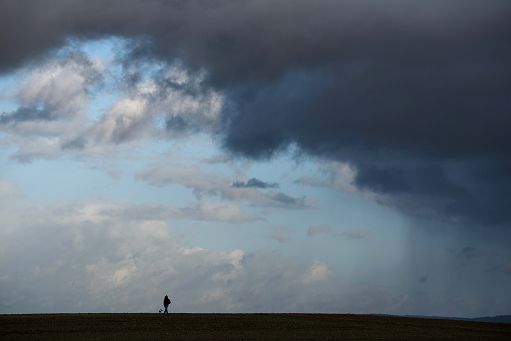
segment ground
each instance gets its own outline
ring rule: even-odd
[[[166,340],[465,340],[511,340],[511,324],[496,324],[490,323],[366,315],[298,314],[119,314],[35,314],[31,315],[0,315],[0,340]]]

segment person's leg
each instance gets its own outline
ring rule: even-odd
[[[165,310],[164,313],[167,314],[168,314],[168,308],[169,307],[165,306]]]

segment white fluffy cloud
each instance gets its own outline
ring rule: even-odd
[[[0,130],[5,134],[4,143],[17,147],[17,150],[12,157],[22,161],[29,161],[35,157],[51,158],[59,156],[62,146],[80,134],[92,124],[87,115],[87,109],[91,101],[91,90],[102,82],[102,64],[91,60],[83,55],[72,54],[63,59],[49,60],[42,64],[35,65],[19,74],[23,79],[14,93],[12,100],[19,104],[19,108],[13,112],[0,114]]]
[[[11,184],[3,183],[0,187],[0,199],[8,204],[0,206],[3,221],[0,231],[0,312],[69,311],[157,311],[162,297],[167,292],[173,297],[174,309],[182,311],[271,311],[296,310],[298,305],[317,299],[317,295],[303,296],[307,291],[315,292],[314,283],[327,281],[333,274],[325,264],[317,262],[309,265],[262,253],[247,253],[242,250],[214,251],[181,243],[172,233],[172,223],[167,218],[175,212],[164,212],[151,218],[152,210],[134,205],[107,203],[85,205],[76,203],[65,206],[37,205],[24,202]]]
[[[50,60],[44,64],[31,67],[27,73],[27,77],[22,83],[18,91],[17,98],[24,105],[34,107],[41,106],[47,109],[51,118],[67,118],[79,115],[84,114],[90,99],[89,90],[101,80],[103,66],[100,61],[95,61],[91,60],[84,55],[71,54],[66,58],[62,60]]]
[[[304,274],[303,279],[304,283],[309,283],[320,282],[325,281],[331,276],[332,272],[327,265],[321,262],[317,261],[315,261],[311,266],[308,271]]]
[[[169,65],[134,65],[120,73],[120,61],[95,59],[79,50],[76,46],[68,46],[43,62],[21,69],[17,74],[16,89],[3,98],[19,104],[15,111],[0,113],[0,131],[5,133],[4,143],[18,148],[12,157],[21,161],[30,161],[35,158],[57,158],[66,153],[78,156],[96,155],[117,152],[124,145],[142,143],[146,140],[180,138],[190,132],[204,131],[209,132],[215,129],[224,103],[223,95],[203,85],[204,76],[199,73],[192,74],[179,64]],[[114,98],[113,102],[100,108],[99,113],[93,113],[94,100],[102,97],[107,93]],[[135,81],[128,79],[132,72],[138,73]]]
[[[215,128],[223,105],[223,97],[217,92],[203,87],[201,75],[192,75],[178,63],[169,67],[164,67],[156,74],[130,85],[126,90],[126,94],[113,105],[84,137],[92,144],[113,143],[117,144],[144,138],[181,136],[190,130],[195,131],[210,131]]]

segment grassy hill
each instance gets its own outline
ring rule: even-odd
[[[359,315],[301,314],[111,314],[35,314],[33,315],[0,315],[0,339],[7,340],[170,340],[341,340],[511,340],[511,324],[499,324],[463,321],[441,320],[386,316]]]

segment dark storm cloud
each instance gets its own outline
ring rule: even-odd
[[[277,188],[279,184],[275,183],[271,183],[265,182],[256,178],[252,178],[245,182],[241,181],[237,181],[232,184],[232,187],[241,188],[259,188],[263,189],[270,188]]]
[[[188,68],[207,71],[207,83],[226,94],[229,103],[223,114],[221,133],[226,147],[235,154],[256,158],[267,157],[293,143],[310,155],[353,163],[357,170],[356,185],[386,196],[389,203],[408,212],[508,226],[511,216],[507,207],[511,206],[511,135],[508,128],[511,124],[511,20],[511,2],[503,0],[391,1],[320,0],[312,1],[298,0],[136,1],[71,1],[50,1],[0,1],[0,70],[10,70],[64,43],[67,37],[90,38],[113,35],[136,39],[126,65],[148,58],[170,62],[179,58]],[[188,129],[182,121],[167,121],[168,129]]]
[[[467,246],[463,248],[457,253],[456,257],[460,259],[470,260],[473,259],[478,258],[480,255],[475,247],[469,246]]]
[[[91,0],[30,0],[12,1],[4,0],[0,2],[2,13],[0,45],[2,49],[0,64],[3,69],[11,68],[51,48],[61,45],[67,37],[91,38],[106,35],[116,35],[128,37],[147,37],[154,45],[134,43],[137,56],[146,57],[150,54],[167,58],[182,57],[188,64],[207,68],[213,78],[223,83],[230,81],[238,83],[251,79],[270,80],[280,77],[291,70],[330,66],[339,62],[355,61],[365,63],[380,60],[382,65],[392,62],[429,65],[459,58],[478,60],[497,52],[503,56],[510,52],[502,46],[507,40],[510,5],[507,1],[492,0],[484,2],[471,0],[421,1],[391,0],[384,3],[376,0],[357,1],[353,0],[282,0],[278,1],[262,0],[192,0],[188,1],[176,0]]]

